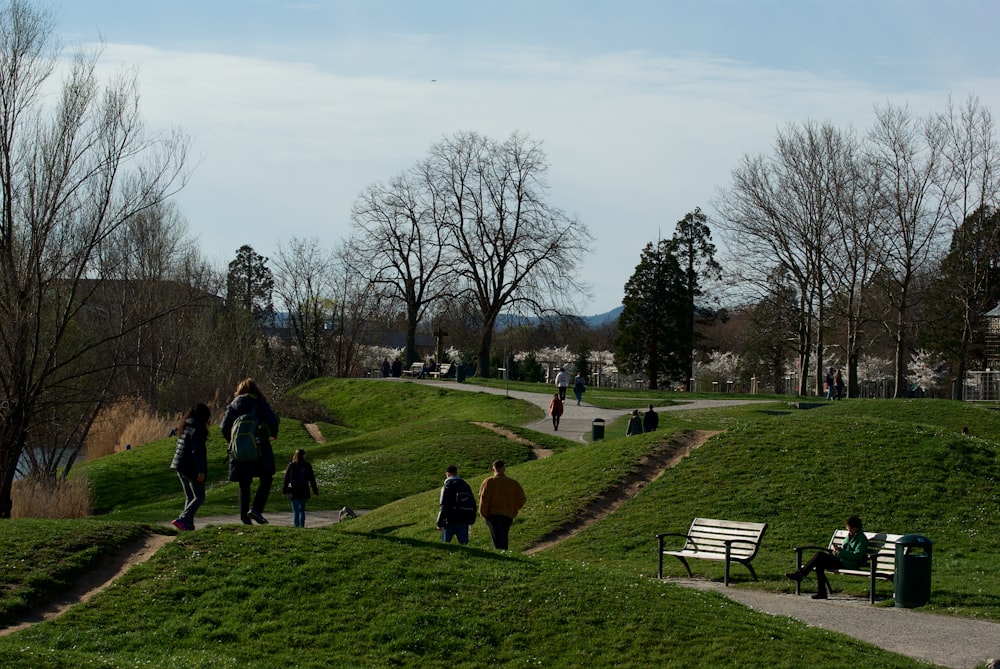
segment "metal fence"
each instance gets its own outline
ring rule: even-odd
[[[1000,371],[986,370],[988,371],[971,371],[967,373],[963,389],[963,400],[971,402],[980,401],[1000,401]]]

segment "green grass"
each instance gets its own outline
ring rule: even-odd
[[[623,424],[608,425],[608,439],[587,445],[515,429],[556,452],[550,459],[532,460],[528,448],[469,422],[486,420],[510,427],[540,417],[540,411],[517,400],[406,383],[322,381],[305,388],[312,398],[336,409],[339,424],[327,444],[308,447],[324,493],[309,508],[378,506],[360,519],[323,529],[231,526],[184,534],[105,592],[54,621],[0,639],[0,667],[475,666],[502,664],[556,667],[729,666],[735,649],[761,667],[837,667],[847,655],[857,667],[911,667],[919,663],[785,619],[764,616],[710,593],[685,590],[655,580],[655,533],[686,530],[695,515],[768,521],[769,527],[755,565],[762,580],[755,585],[737,565],[735,586],[791,591],[786,579],[795,545],[825,543],[848,514],[859,513],[870,529],[926,534],[934,543],[931,612],[1000,620],[994,538],[997,534],[1000,414],[986,408],[945,401],[848,401],[801,412],[781,403],[714,410],[662,412],[661,432],[625,439]],[[99,505],[115,511],[89,521],[9,521],[0,523],[4,584],[0,591],[0,625],[58,591],[93,565],[102,553],[147,530],[141,523],[167,521],[179,508],[179,487],[168,466],[174,445],[169,440],[87,464]],[[455,461],[475,489],[498,454],[512,464],[508,470],[527,490],[528,502],[512,528],[510,553],[494,552],[481,519],[473,527],[470,547],[442,545],[434,525],[443,465]],[[566,541],[529,558],[519,552],[582,514],[599,493],[615,488],[656,444],[675,430],[724,430],[611,515]],[[235,509],[235,490],[219,470],[203,513]],[[300,426],[283,420],[281,454],[308,440]],[[861,597],[867,587],[863,580],[833,576],[835,587]],[[722,564],[696,560],[695,573],[722,580]],[[667,561],[667,574],[683,575],[680,563]],[[879,585],[880,596],[891,597],[891,585]],[[973,437],[958,434],[967,425]]]
[[[735,646],[758,666],[793,667],[838,667],[848,654],[857,667],[913,667],[916,663],[846,638],[812,629],[793,621],[761,615],[713,594],[688,590],[594,567],[574,566],[543,557],[530,558],[352,531],[225,527],[185,535],[136,568],[90,604],[78,606],[63,617],[0,640],[0,665],[7,667],[229,667],[475,667],[499,665],[559,667],[679,667],[728,665]]]

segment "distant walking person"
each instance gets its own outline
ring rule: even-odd
[[[658,415],[655,411],[652,404],[648,404],[648,409],[643,416],[643,432],[651,432],[656,430],[658,426]]]
[[[235,396],[227,408],[221,424],[222,435],[226,441],[232,443],[233,429],[239,419],[241,424],[251,425],[255,422],[257,427],[256,432],[257,458],[250,460],[240,460],[230,455],[229,480],[239,483],[238,503],[241,521],[245,524],[252,524],[251,519],[260,524],[267,524],[267,520],[262,515],[272,487],[276,466],[271,440],[278,437],[279,420],[252,378],[246,378],[237,385]],[[260,478],[258,487],[251,501],[251,484],[254,477]]]
[[[836,371],[834,383],[835,387],[835,399],[841,399],[845,397],[845,393],[844,391],[845,385],[841,370]]]
[[[569,380],[569,376],[563,367],[561,368],[555,378],[555,383],[557,386],[560,400],[565,401]]]
[[[577,373],[574,380],[574,392],[577,402],[578,407],[581,404],[582,398],[585,391],[585,380],[581,374]]]
[[[467,545],[469,541],[469,527],[475,522],[477,511],[475,500],[470,485],[458,475],[457,465],[449,465],[446,469],[446,478],[440,492],[439,512],[436,523],[438,530],[442,532],[442,542],[449,543],[454,536],[460,545]]]
[[[628,437],[641,434],[643,433],[643,422],[641,417],[640,417],[638,409],[634,409],[629,420],[627,427],[626,436]]]
[[[492,464],[493,475],[482,482],[479,493],[479,513],[486,521],[490,533],[494,548],[500,550],[508,550],[509,531],[514,519],[527,500],[524,491],[518,482],[505,475],[505,464],[501,459]]]
[[[563,414],[563,402],[560,397],[559,393],[555,393],[550,401],[549,410],[551,417],[554,430],[558,432],[561,415]]]
[[[293,523],[295,527],[305,527],[306,503],[310,496],[310,489],[314,495],[319,495],[318,489],[312,465],[306,459],[306,451],[300,448],[296,450],[291,461],[285,469],[282,487],[282,494],[288,497],[291,503],[293,515]]]
[[[177,529],[189,531],[195,529],[194,518],[197,511],[204,501],[206,493],[207,461],[207,451],[206,444],[208,433],[208,423],[211,416],[209,408],[203,404],[196,404],[188,410],[181,428],[171,468],[177,471],[185,495],[186,501],[183,511],[172,523]]]
[[[831,366],[828,370],[825,376],[824,381],[826,388],[826,400],[830,401],[830,400],[834,399],[835,385],[835,370]]]

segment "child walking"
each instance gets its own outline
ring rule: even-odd
[[[184,531],[194,530],[194,518],[197,511],[204,501],[206,493],[207,459],[206,441],[208,434],[208,423],[210,419],[210,410],[205,404],[196,404],[189,409],[181,427],[171,468],[177,471],[185,496],[186,502],[183,511],[172,523],[177,529]]]
[[[306,453],[304,449],[296,449],[292,460],[286,468],[283,481],[282,493],[290,499],[293,512],[293,522],[295,527],[305,527],[305,514],[306,502],[310,497],[310,487],[313,494],[318,495],[319,493],[312,466],[306,459]]]

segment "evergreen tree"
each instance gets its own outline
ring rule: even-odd
[[[227,278],[227,296],[226,303],[229,308],[240,308],[251,314],[258,329],[262,329],[272,323],[275,315],[272,298],[274,283],[272,272],[267,266],[268,259],[258,254],[250,245],[243,245],[239,249],[234,260],[229,263]]]
[[[690,346],[693,336],[690,330],[688,314],[688,297],[686,275],[677,258],[677,244],[672,240],[662,240],[656,245],[649,243],[643,251],[640,262],[626,285],[622,312],[619,318],[619,335],[616,341],[616,362],[628,372],[645,372],[649,389],[657,389],[661,378],[669,380],[683,380],[689,372]]]
[[[718,280],[721,275],[721,267],[715,259],[716,250],[712,240],[711,231],[707,224],[707,217],[697,208],[677,223],[673,239],[680,264],[684,273],[687,321],[685,331],[692,337],[681,353],[685,356],[685,373],[688,378],[693,378],[693,351],[697,344],[696,322],[710,325],[717,317],[717,311],[697,302],[706,295],[705,288],[705,280]]]

